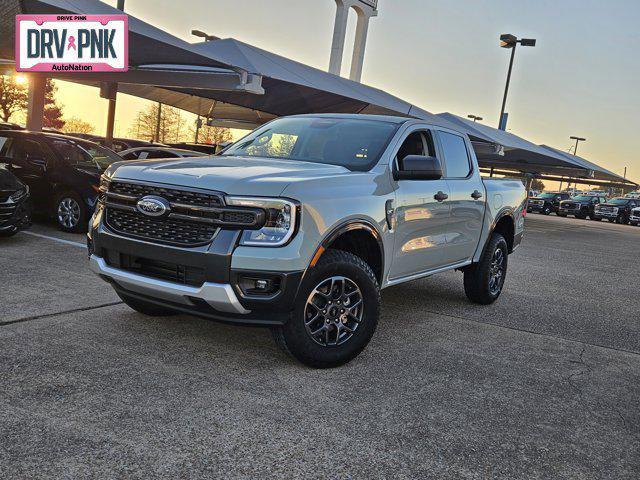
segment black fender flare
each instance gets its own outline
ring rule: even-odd
[[[381,277],[384,275],[385,258],[384,245],[382,240],[382,236],[377,227],[371,222],[364,219],[357,218],[347,220],[334,227],[325,236],[317,248],[305,272],[314,267],[324,252],[337,238],[343,234],[351,231],[360,230],[366,231],[372,235],[376,241],[378,245],[381,258]],[[383,280],[380,278],[379,281]]]

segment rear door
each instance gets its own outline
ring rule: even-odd
[[[394,180],[396,191],[394,253],[389,273],[389,281],[418,274],[446,265],[444,259],[447,233],[450,228],[451,217],[448,198],[449,194],[447,183],[443,178],[439,180]],[[394,155],[394,168],[401,168],[403,158],[408,155],[422,155],[437,156],[433,132],[427,128],[414,126],[407,131],[397,146]]]
[[[485,188],[471,150],[471,146],[464,137],[450,131],[438,130],[437,135],[439,145],[441,150],[446,182],[449,190],[449,201],[451,212],[450,228],[447,234],[447,245],[445,258],[448,264],[463,262],[472,259],[480,240],[485,210]]]

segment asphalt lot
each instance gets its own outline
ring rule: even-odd
[[[381,324],[370,346],[359,358],[341,369],[317,371],[303,367],[278,351],[266,330],[228,326],[186,316],[156,319],[142,316],[121,305],[108,286],[88,272],[82,235],[65,235],[46,225],[34,225],[31,231],[0,243],[0,478],[296,478],[640,478],[640,275],[637,256],[640,228],[529,214],[524,245],[511,257],[506,289],[498,303],[488,307],[473,306],[464,297],[461,274],[453,272],[384,290]],[[73,243],[62,243],[36,235],[53,236]]]

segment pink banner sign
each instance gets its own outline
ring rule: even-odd
[[[120,72],[128,70],[128,16],[123,15],[16,15],[16,33],[15,58],[17,71],[56,72]]]

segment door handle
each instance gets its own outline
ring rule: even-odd
[[[477,200],[483,196],[483,194],[477,190],[475,190],[471,195],[472,198],[476,200]]]
[[[434,199],[438,201],[439,202],[441,202],[447,199],[448,199],[448,195],[445,193],[441,191],[439,191],[434,195]]]

